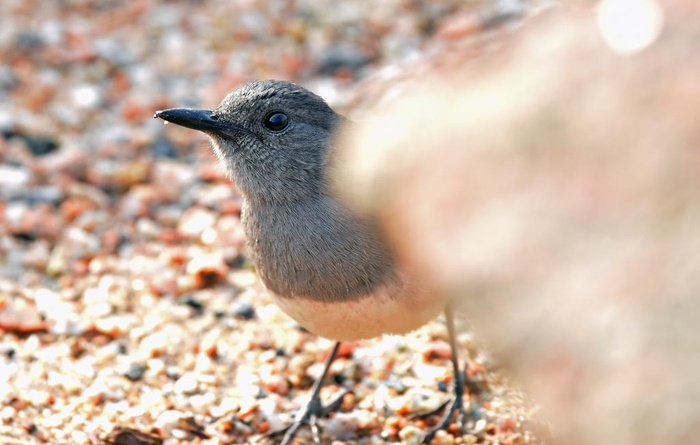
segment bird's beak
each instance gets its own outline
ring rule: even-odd
[[[237,133],[246,133],[259,137],[247,129],[235,124],[217,119],[213,116],[213,112],[209,110],[182,108],[171,108],[173,109],[160,110],[155,112],[154,117],[188,128],[201,131],[207,133],[213,133],[225,136],[233,137]]]

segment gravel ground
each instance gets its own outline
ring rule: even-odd
[[[213,106],[235,85],[254,78],[282,78],[300,82],[327,98],[331,104],[351,114],[393,89],[392,82],[409,66],[449,58],[450,50],[487,39],[500,22],[531,10],[532,4],[515,2],[399,1],[376,2],[248,1],[74,1],[2,0],[0,8],[0,282],[0,444],[84,444],[275,443],[263,434],[286,425],[304,400],[331,342],[308,334],[272,304],[247,258],[239,220],[241,197],[222,172],[201,135],[150,119],[155,110],[173,106]],[[448,397],[452,378],[445,330],[438,320],[412,334],[344,345],[322,396],[326,399],[350,387],[340,411],[321,423],[325,438],[336,443],[415,443],[438,416],[416,419],[411,416],[437,406]],[[454,429],[438,436],[434,443],[532,444],[537,443],[530,421],[532,412],[519,392],[507,384],[485,352],[465,329],[461,332],[462,355],[469,358],[471,419],[462,433]],[[311,441],[307,430],[299,435],[299,444]]]

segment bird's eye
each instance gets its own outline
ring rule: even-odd
[[[264,126],[268,129],[272,131],[280,131],[287,127],[289,120],[286,114],[281,112],[274,112],[267,115],[264,120]]]

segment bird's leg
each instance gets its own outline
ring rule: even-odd
[[[439,430],[444,429],[451,424],[455,413],[458,413],[457,424],[461,429],[464,426],[467,416],[464,404],[465,376],[461,370],[458,361],[458,353],[452,305],[448,305],[445,311],[446,322],[451,352],[451,360],[453,368],[454,382],[454,398],[441,405],[436,412],[445,407],[445,411],[441,420],[438,424],[427,433],[423,440],[423,444],[429,444]]]
[[[291,444],[298,431],[302,426],[307,425],[311,427],[315,443],[320,444],[320,430],[317,424],[317,420],[335,410],[341,405],[343,398],[349,391],[344,391],[331,402],[327,405],[323,406],[320,399],[320,391],[324,380],[333,361],[337,354],[341,342],[336,342],[333,347],[327,359],[322,373],[316,381],[312,389],[310,399],[306,405],[298,412],[293,423],[286,427],[267,434],[267,436],[276,436],[285,433],[281,445],[286,445]]]

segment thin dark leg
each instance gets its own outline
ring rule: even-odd
[[[324,380],[332,363],[336,356],[341,342],[336,342],[333,347],[326,361],[322,374],[315,382],[311,392],[310,400],[303,409],[298,412],[293,423],[287,427],[273,432],[267,435],[272,436],[285,433],[281,445],[290,445],[298,431],[302,426],[307,425],[311,426],[315,443],[320,443],[320,432],[317,423],[317,419],[326,415],[340,406],[343,397],[348,391],[344,392],[326,407],[321,404],[320,395],[320,391]]]
[[[432,429],[427,433],[423,440],[423,444],[429,444],[439,430],[444,429],[450,425],[455,414],[458,413],[457,424],[461,429],[463,427],[466,419],[466,413],[464,405],[464,392],[465,386],[464,375],[461,370],[458,361],[458,353],[452,306],[448,305],[445,311],[446,322],[451,350],[451,360],[453,368],[454,382],[454,390],[455,394],[453,399],[440,407],[446,406],[445,412],[440,422]]]

